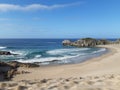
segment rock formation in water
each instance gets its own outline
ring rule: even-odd
[[[71,43],[71,41],[69,40],[65,40],[61,43],[64,45],[70,45]]]
[[[8,51],[0,51],[0,55],[13,55]]]
[[[0,51],[0,55],[17,55],[19,54],[14,54],[8,51]]]
[[[97,40],[99,39],[89,38],[82,38],[82,39],[72,42],[69,40],[65,40],[61,43],[66,46],[66,45],[69,46],[83,47],[95,47],[97,45],[101,45],[114,44],[120,43],[120,39],[119,39],[115,41],[111,41],[103,39]]]

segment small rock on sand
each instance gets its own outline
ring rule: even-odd
[[[13,90],[25,90],[27,88],[24,86],[18,86]]]

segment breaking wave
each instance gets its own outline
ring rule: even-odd
[[[0,46],[0,49],[4,49],[8,47],[2,46]]]
[[[68,60],[69,62],[69,59],[73,59],[77,57],[79,57],[80,59],[80,57],[94,54],[106,51],[106,49],[105,48],[101,48],[101,49],[93,51],[90,53],[86,53],[83,51],[90,50],[90,48],[83,48],[79,49],[60,49],[52,50],[45,52],[49,55],[57,55],[53,57],[53,56],[46,57],[42,57],[42,55],[36,55],[33,59],[23,60],[22,59],[17,61],[27,63],[42,62],[49,62],[57,60],[57,61],[61,61]],[[57,56],[60,55],[62,56]]]
[[[78,52],[88,50],[91,48],[72,48],[70,49],[58,49],[47,51],[48,54],[52,55],[61,54],[70,53],[75,52],[73,53]]]

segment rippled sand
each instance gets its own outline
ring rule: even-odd
[[[51,79],[35,80],[25,80],[14,82],[16,81],[5,82],[1,82],[0,85],[1,90],[119,90],[120,88],[120,75],[118,74],[107,74],[109,75],[95,76],[90,76],[75,78],[65,78]]]

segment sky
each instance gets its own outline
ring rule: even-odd
[[[0,0],[0,38],[82,38],[86,37],[101,38],[120,38],[120,0]]]

